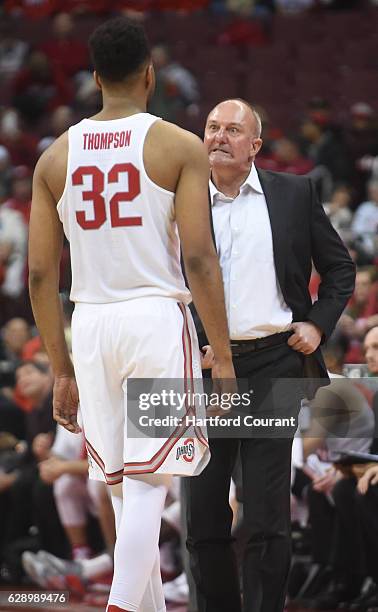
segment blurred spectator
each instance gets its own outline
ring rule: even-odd
[[[255,164],[259,167],[270,170],[281,172],[287,172],[299,175],[308,174],[314,167],[314,163],[309,159],[302,156],[298,145],[294,140],[287,137],[283,137],[276,141],[273,145],[273,152],[270,158],[265,158],[263,157]]]
[[[4,207],[12,210],[17,211],[21,214],[27,227],[29,223],[31,207],[32,187],[32,173],[27,166],[18,166],[14,168],[12,175],[11,197],[5,202]]]
[[[92,552],[89,546],[87,535],[87,525],[88,511],[96,515],[97,495],[96,497],[97,483],[88,479],[88,464],[85,451],[85,441],[83,435],[74,435],[58,425],[56,438],[49,457],[39,464],[39,471],[41,479],[48,484],[53,484],[54,495],[59,516],[68,538],[71,548],[72,558],[76,560],[90,557]]]
[[[2,330],[1,337],[2,343],[1,358],[16,365],[21,361],[22,353],[25,345],[31,336],[30,328],[27,322],[20,318],[13,318],[6,323]]]
[[[368,103],[360,102],[351,106],[350,111],[350,118],[345,130],[346,143],[351,163],[351,181],[356,193],[356,200],[359,202],[366,197],[365,184],[371,169],[370,165],[366,164],[367,160],[371,159],[378,154],[378,132],[373,109]]]
[[[354,332],[358,337],[362,338],[368,329],[369,329],[378,323],[374,322],[378,319],[378,286],[374,277],[375,273],[374,268],[362,268],[357,270],[356,277],[355,291],[345,311],[355,322]]]
[[[10,190],[12,169],[11,168],[11,161],[10,156],[8,151],[5,146],[0,145],[0,204],[8,197]]]
[[[333,128],[332,119],[332,115],[331,106],[329,102],[326,98],[315,96],[309,100],[306,106],[306,116],[312,121],[318,124],[328,128]]]
[[[316,166],[325,166],[330,172],[334,181],[339,182],[345,181],[348,177],[349,167],[345,146],[337,133],[326,125],[321,121],[309,118],[302,123],[301,130],[303,141],[303,149],[305,154],[313,161]]]
[[[15,37],[9,30],[9,26],[5,22],[4,25],[0,25],[0,80],[10,77],[18,71],[23,63],[28,47],[27,43]]]
[[[255,0],[226,0],[224,4],[227,11],[232,13],[241,15],[246,17],[252,15],[254,8]]]
[[[0,202],[0,307],[0,326],[11,316],[12,304],[12,300],[19,297],[23,290],[25,282],[25,271],[27,240],[27,231],[22,217],[20,213],[7,207]]]
[[[374,268],[362,268],[357,270],[355,289],[354,293],[338,324],[338,328],[344,332],[352,342],[350,349],[346,357],[346,363],[362,363],[363,359],[361,343],[362,339],[368,330],[378,324],[378,287],[377,282],[373,282]]]
[[[368,200],[360,204],[355,213],[351,227],[352,231],[358,236],[362,238],[365,247],[372,255],[376,250],[376,243],[375,241],[378,234],[378,179],[372,179],[368,185]]]
[[[57,106],[69,103],[73,97],[73,91],[72,84],[67,80],[59,69],[51,65],[47,56],[43,53],[39,51],[35,51],[30,54],[26,65],[15,76],[11,86],[13,104],[15,107],[28,122],[35,124],[46,112],[54,110]]]
[[[344,504],[345,496],[353,497],[355,489],[355,482],[351,480],[344,480],[342,475],[332,464],[343,452],[352,451],[368,452],[370,448],[374,430],[374,416],[364,393],[354,382],[341,376],[348,342],[345,337],[335,334],[322,349],[327,368],[331,374],[331,384],[319,390],[311,404],[311,423],[303,437],[303,455],[305,460],[302,477],[307,484],[305,490],[309,508],[309,521],[311,528],[311,553],[314,564],[310,568],[305,588],[298,603],[301,607],[319,609],[335,609],[339,601],[349,601],[358,595],[364,578],[364,569],[361,556],[361,540],[357,525],[350,529],[355,517],[352,503]]]
[[[352,213],[349,207],[351,203],[351,192],[349,187],[345,185],[340,185],[333,190],[333,192],[330,201],[325,203],[323,206],[333,226],[339,233],[349,229],[352,221]]]
[[[48,57],[53,67],[67,79],[73,76],[80,70],[89,68],[89,59],[88,48],[85,42],[74,36],[74,22],[72,16],[67,13],[59,13],[53,18],[51,37],[37,47],[44,55]]]
[[[49,146],[74,123],[74,114],[72,110],[69,106],[59,106],[51,115],[49,123],[49,127],[50,133],[42,138],[39,142],[37,148],[39,155]],[[93,80],[92,75],[91,78]]]
[[[30,402],[30,409],[26,414],[25,418],[26,434],[27,441],[32,442],[38,433],[54,433],[56,425],[53,419],[52,402],[52,396],[53,378],[48,366],[34,362],[24,362],[18,367],[16,371],[17,391]]]
[[[168,48],[163,45],[158,45],[152,48],[152,58],[158,76],[163,82],[170,95],[179,97],[181,104],[185,107],[198,102],[200,95],[197,81],[191,72],[186,68],[171,58]]]
[[[369,330],[364,338],[363,347],[366,362],[369,371],[369,375],[377,377],[378,375],[378,325]]]
[[[367,252],[363,243],[362,239],[358,237],[354,237],[352,233],[352,237],[344,237],[344,239],[351,257],[358,267],[362,267],[369,266],[374,264],[374,258],[371,253]]]
[[[33,167],[37,158],[36,154],[37,136],[26,131],[23,126],[18,113],[14,108],[6,108],[0,115],[0,144],[6,147],[10,155],[13,165],[25,165],[29,167]]]
[[[96,114],[99,110],[101,106],[100,102],[101,96],[99,89],[97,87],[93,77],[93,73],[89,71],[80,71],[75,78],[75,86],[76,90],[75,97],[75,104],[83,114],[87,115]],[[157,83],[158,85],[158,78]]]

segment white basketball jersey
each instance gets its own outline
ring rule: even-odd
[[[139,113],[129,117],[108,121],[84,120],[69,129],[69,146],[65,189],[57,207],[59,216],[63,224],[65,234],[70,243],[72,275],[71,299],[75,302],[106,303],[148,296],[163,296],[173,298],[180,302],[189,303],[191,299],[190,293],[185,284],[180,265],[180,246],[174,211],[174,193],[157,186],[147,175],[143,161],[143,147],[148,130],[158,118],[147,113]]]

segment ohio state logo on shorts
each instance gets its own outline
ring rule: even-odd
[[[181,446],[177,447],[176,452],[176,460],[179,460],[181,457],[184,461],[189,462],[189,463],[193,461],[194,457],[195,449],[194,442],[193,438],[187,438]]]

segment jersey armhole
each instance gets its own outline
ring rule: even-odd
[[[139,160],[141,171],[145,179],[149,184],[162,193],[174,197],[176,193],[162,187],[156,183],[149,177],[144,164],[144,147],[147,136],[151,128],[157,121],[161,121],[161,117],[156,117],[150,124],[147,129],[144,137],[142,146],[139,147]]]
[[[70,138],[71,126],[68,131],[68,142],[67,163],[66,176],[64,188],[61,196],[59,200],[56,205],[56,208],[60,218],[61,218],[61,210],[63,202],[68,186],[70,171],[69,173],[70,167],[71,149],[70,142]]]

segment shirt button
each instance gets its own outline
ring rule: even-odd
[[[237,256],[238,255],[238,251],[236,250],[234,250],[233,253],[234,256]]]
[[[236,307],[236,305],[234,304],[232,304],[232,309],[235,309]]]

